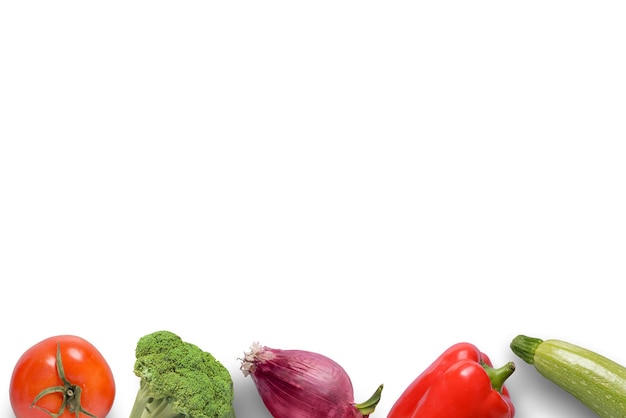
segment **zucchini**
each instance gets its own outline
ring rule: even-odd
[[[527,363],[533,365],[540,374],[574,396],[601,418],[626,418],[626,367],[588,349],[563,341],[555,339],[542,340],[523,335],[519,335],[512,340],[510,347],[515,354]]]

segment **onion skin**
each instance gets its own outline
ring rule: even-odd
[[[241,369],[246,377],[250,375],[264,404],[274,418],[367,418],[373,409],[371,402],[365,414],[355,404],[352,382],[345,370],[337,363],[324,355],[302,350],[281,350],[253,344],[250,350],[242,361]],[[382,385],[377,392],[379,396]]]

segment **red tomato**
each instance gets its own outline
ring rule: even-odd
[[[90,343],[82,338],[71,335],[61,335],[48,338],[34,345],[22,355],[15,366],[10,383],[10,401],[16,418],[51,418],[51,416],[62,418],[88,417],[103,418],[111,411],[115,395],[115,383],[111,369],[102,354]]]

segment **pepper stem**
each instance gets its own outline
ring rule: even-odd
[[[499,368],[494,368],[484,363],[481,364],[487,373],[491,382],[492,388],[498,392],[502,393],[502,388],[507,378],[512,375],[515,370],[515,364],[512,362],[508,362],[503,366]]]
[[[379,402],[381,398],[381,394],[383,389],[383,383],[377,389],[373,395],[367,400],[363,402],[354,405],[357,410],[361,413],[364,418],[366,418],[375,411],[375,409]]]

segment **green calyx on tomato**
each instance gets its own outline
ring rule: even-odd
[[[105,358],[94,345],[79,336],[66,334],[52,336],[41,341],[32,346],[23,353],[15,364],[9,387],[10,403],[16,418],[105,418],[111,410],[115,397],[115,382],[113,374]]]
[[[54,418],[62,416],[66,407],[71,413],[75,413],[77,418],[81,413],[94,418],[96,418],[96,416],[83,409],[81,402],[81,397],[82,389],[78,386],[71,383],[66,377],[62,361],[60,346],[57,342],[56,363],[56,367],[58,376],[63,383],[63,385],[55,386],[46,388],[39,393],[32,402],[31,406],[39,409],[45,412]],[[62,404],[57,412],[52,412],[45,408],[38,406],[37,402],[44,397],[53,393],[61,393],[63,396]]]

